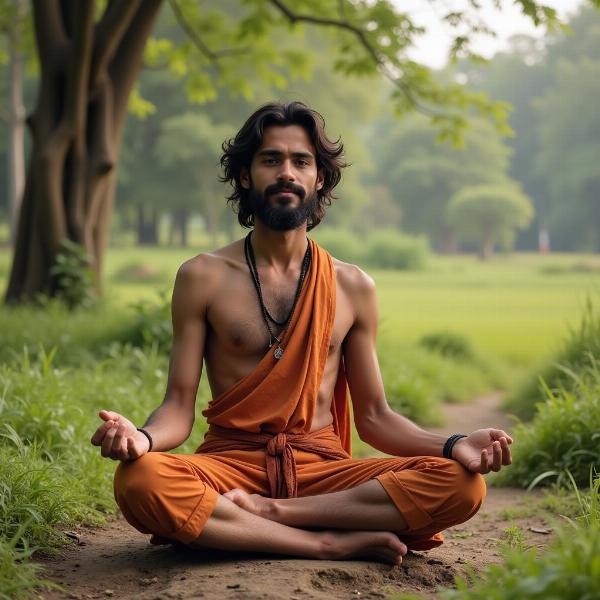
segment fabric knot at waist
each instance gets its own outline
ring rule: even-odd
[[[342,447],[339,438],[335,433],[332,426],[308,433],[295,433],[283,432],[275,434],[262,432],[256,433],[222,427],[212,424],[209,429],[201,446],[197,449],[197,453],[206,453],[221,452],[231,450],[254,450],[264,448],[266,452],[266,467],[271,497],[276,498],[292,498],[297,496],[297,482],[296,463],[293,451],[294,449],[317,454],[328,460],[338,460],[352,458]]]

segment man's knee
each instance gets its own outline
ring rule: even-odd
[[[136,460],[131,462],[121,462],[118,467],[115,474],[114,483],[115,497],[119,506],[128,505],[132,503],[137,504],[143,503],[145,499],[152,495],[154,490],[160,489],[160,466],[163,460],[161,454],[157,453],[148,453]]]
[[[455,524],[463,522],[474,516],[481,506],[486,496],[486,484],[482,475],[468,471],[465,467],[456,461],[453,461],[446,467],[450,469],[451,479],[450,485],[448,488],[448,497],[443,510],[447,517]]]

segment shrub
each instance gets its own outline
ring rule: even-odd
[[[419,344],[430,351],[438,353],[445,356],[465,361],[473,361],[475,358],[475,353],[469,340],[463,335],[453,332],[445,331],[435,332],[425,335],[419,340]]]
[[[600,494],[600,478],[596,478],[591,488],[590,501],[584,501],[579,493],[583,514],[581,518],[561,527],[549,547],[542,554],[535,548],[524,551],[519,548],[504,547],[502,564],[488,566],[482,573],[470,572],[470,584],[465,578],[459,577],[456,582],[458,589],[440,591],[441,600],[536,600],[556,599],[565,600],[592,600],[600,597],[600,513],[598,501]]]
[[[416,237],[407,236],[392,230],[381,230],[373,233],[368,237],[365,261],[368,265],[374,268],[406,270],[420,270],[425,268],[429,253],[429,247],[426,238],[422,236]]]
[[[586,483],[591,465],[600,469],[600,363],[590,357],[588,366],[582,369],[579,375],[572,373],[573,384],[556,392],[546,388],[546,401],[538,404],[538,411],[534,419],[526,425],[520,424],[515,430],[514,459],[510,469],[503,470],[494,480],[502,484],[517,485],[525,487],[557,480],[559,484],[567,483],[569,471],[577,483],[582,486]]]
[[[140,301],[132,306],[134,313],[133,320],[133,324],[124,336],[125,340],[138,347],[151,346],[156,346],[161,352],[166,353],[170,352],[172,338],[171,302],[166,291],[160,295],[158,302]]]
[[[91,306],[95,298],[94,288],[95,284],[95,272],[90,268],[91,260],[84,247],[65,238],[60,245],[59,251],[50,272],[56,279],[58,286],[57,297],[64,301],[69,309]]]
[[[360,240],[357,235],[347,230],[328,228],[319,228],[314,231],[313,236],[318,243],[337,259],[354,264],[362,264],[364,261],[364,250],[362,244],[363,240]]]
[[[570,373],[578,373],[584,370],[589,364],[590,356],[600,361],[600,311],[589,300],[579,326],[571,331],[555,361],[543,367],[541,372],[529,378],[507,399],[506,408],[512,411],[522,419],[530,419],[534,416],[536,403],[545,397],[543,387],[547,387],[551,390],[568,389],[573,385],[574,380]],[[544,385],[539,384],[543,379]]]

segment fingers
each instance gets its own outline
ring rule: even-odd
[[[111,411],[104,410],[100,410],[99,413],[100,418],[104,420],[105,421],[113,420],[114,421],[118,421],[121,419],[121,415],[118,413]]]
[[[111,455],[114,438],[117,432],[118,427],[117,423],[111,421],[110,425],[104,435],[103,439],[101,443],[101,455],[104,457],[111,457]]]
[[[120,424],[117,429],[113,441],[110,456],[111,458],[119,460],[126,460],[130,457],[128,455],[127,444],[127,439],[125,435],[126,430],[126,426],[124,424]]]
[[[91,444],[98,446],[102,445],[105,436],[108,431],[115,425],[115,421],[109,420],[99,427],[94,434],[91,439]]]
[[[502,465],[510,465],[512,462],[512,456],[511,451],[509,447],[509,442],[506,437],[502,437],[499,441],[500,441],[502,452]]]
[[[502,439],[500,438],[505,438],[508,442],[508,444],[512,444],[513,440],[511,436],[504,431],[502,430],[491,429],[489,432],[491,439],[494,440],[500,441]]]

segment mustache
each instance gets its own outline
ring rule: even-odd
[[[302,186],[295,184],[291,182],[278,182],[267,187],[264,192],[264,197],[283,191],[289,191],[298,195],[301,200],[303,200],[306,194],[306,192]]]

